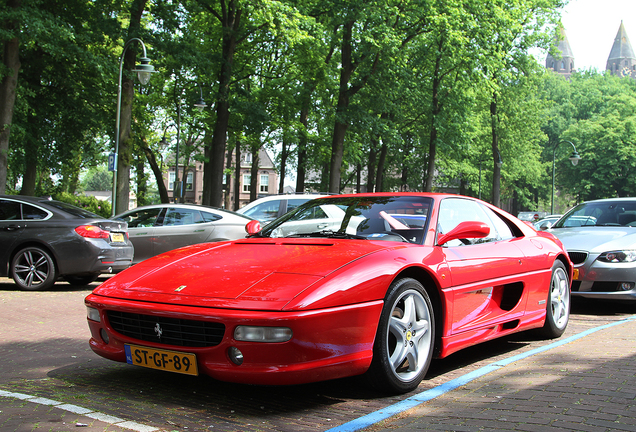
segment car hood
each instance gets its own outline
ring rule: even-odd
[[[586,251],[592,253],[600,253],[608,251],[630,249],[636,247],[636,228],[632,227],[576,227],[574,228],[562,228],[548,230],[553,234],[564,244],[566,250],[571,250]]]
[[[225,307],[268,310],[280,310],[291,300],[310,286],[317,283],[339,268],[365,255],[389,248],[386,243],[361,240],[298,239],[249,239],[227,242],[194,245],[165,253],[142,262],[113,277],[94,290],[93,294],[117,298],[153,302],[170,303],[193,306]]]

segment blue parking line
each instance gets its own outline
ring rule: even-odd
[[[424,402],[431,400],[466,384],[476,379],[515,362],[566,344],[584,337],[601,330],[631,321],[636,320],[636,315],[618,321],[590,329],[569,337],[552,343],[493,363],[454,379],[448,382],[417,394],[402,401],[356,419],[336,427],[329,429],[325,432],[350,432],[357,431],[370,426],[416,406]]]

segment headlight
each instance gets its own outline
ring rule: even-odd
[[[606,252],[600,255],[598,258],[599,261],[611,263],[630,263],[636,261],[636,250],[626,250],[622,251],[616,251]]]
[[[276,342],[285,342],[291,339],[292,335],[292,331],[290,328],[280,327],[241,326],[237,326],[234,333],[234,339],[238,341],[259,342],[267,342],[271,343]]]
[[[100,317],[99,310],[95,308],[87,306],[87,315],[88,319],[93,320],[91,321],[101,322]]]

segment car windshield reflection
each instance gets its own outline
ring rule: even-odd
[[[572,209],[562,218],[551,227],[554,228],[567,228],[597,226],[625,226],[632,227],[636,226],[636,202],[632,201],[608,200],[580,204]]]
[[[361,197],[339,196],[312,200],[266,226],[258,235],[264,237],[280,238],[285,237],[327,237],[396,241],[422,244],[428,220],[428,214],[432,201],[424,197],[403,196],[377,197]]]

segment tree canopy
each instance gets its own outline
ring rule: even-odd
[[[228,150],[257,157],[262,147],[274,154],[281,179],[295,178],[297,192],[311,189],[324,192],[409,190],[454,191],[483,198],[514,211],[550,207],[553,157],[560,209],[582,199],[634,195],[634,81],[594,71],[574,73],[569,81],[546,70],[529,54],[536,48],[547,50],[556,37],[562,0],[185,0],[178,2],[159,0],[0,0],[0,34],[4,50],[0,72],[0,193],[38,194],[56,192],[76,193],[82,171],[101,166],[101,189],[106,156],[114,150],[118,66],[128,40],[141,38],[158,73],[143,87],[130,72],[141,55],[141,44],[130,44],[124,57],[117,195],[126,195],[131,186],[143,204],[154,176],[161,201],[169,199],[161,178],[166,154],[174,155],[178,142],[180,159],[186,168],[198,161],[204,164],[203,204],[236,208],[236,203],[222,202],[224,188],[234,174],[226,158]],[[565,141],[574,143],[583,157],[576,167],[568,163]],[[203,112],[194,111],[191,103],[202,96],[209,105]]]

